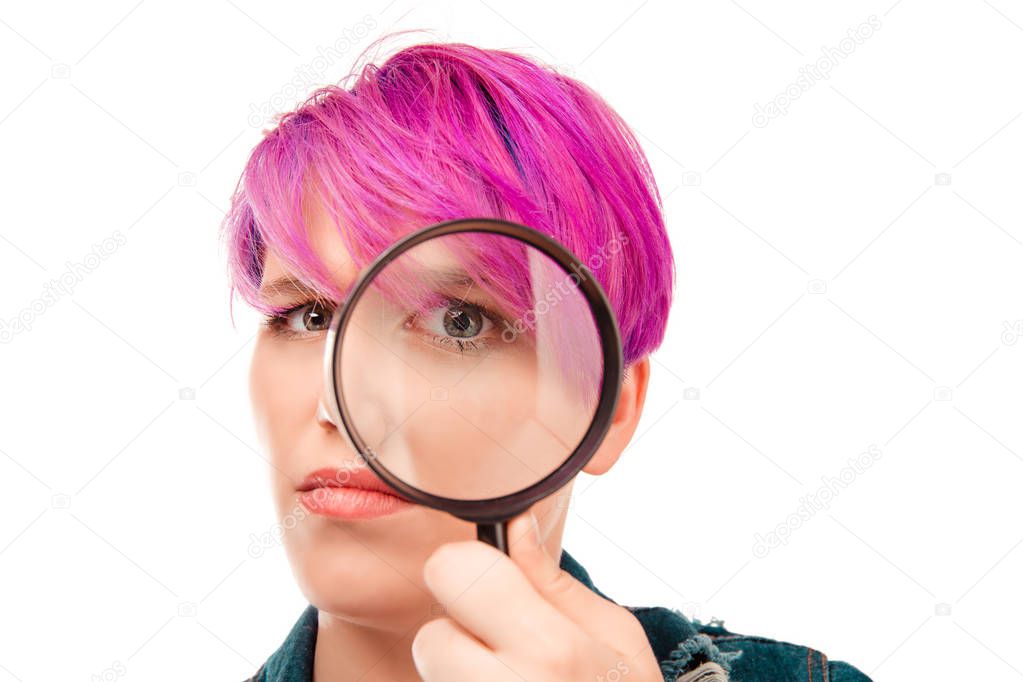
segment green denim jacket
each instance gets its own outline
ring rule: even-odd
[[[871,682],[867,676],[847,663],[829,660],[823,653],[809,647],[763,637],[744,635],[728,631],[718,620],[707,624],[687,619],[680,611],[663,607],[642,607],[622,606],[634,614],[641,623],[667,682]],[[309,604],[282,644],[247,682],[312,682],[313,661],[318,624],[318,610]],[[594,585],[587,571],[563,549],[560,566],[600,596],[614,602]]]

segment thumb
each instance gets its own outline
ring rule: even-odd
[[[533,511],[529,510],[510,521],[508,525],[509,556],[525,575],[541,596],[595,639],[620,647],[637,646],[647,638],[639,622],[629,611],[597,594],[561,567],[548,551],[543,541],[541,525]]]

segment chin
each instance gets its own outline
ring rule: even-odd
[[[397,563],[394,556],[384,556],[354,538],[343,534],[331,542],[316,542],[309,544],[286,543],[288,558],[298,586],[309,602],[319,609],[353,621],[367,622],[385,618],[389,620],[400,612],[418,608],[417,603],[429,604],[421,577],[421,564],[417,566],[405,559]]]
[[[308,601],[319,609],[350,621],[368,624],[378,621],[390,627],[417,622],[429,614],[434,601],[422,579],[423,564],[435,549],[446,542],[475,539],[475,525],[438,511],[422,508],[405,513],[364,521],[349,522],[312,515],[284,535],[284,546],[296,581]]]

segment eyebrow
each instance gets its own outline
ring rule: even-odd
[[[282,276],[267,283],[260,286],[258,293],[262,298],[267,299],[275,295],[288,294],[306,296],[316,296],[317,292],[308,286],[288,276]]]
[[[441,268],[437,269],[423,268],[413,268],[411,275],[415,278],[423,279],[429,277],[436,286],[447,288],[465,288],[457,297],[461,300],[478,285],[478,281],[460,268]],[[277,296],[318,299],[322,296],[318,291],[288,275],[284,275],[259,286],[257,293],[263,301],[269,303],[271,299]],[[344,289],[344,296],[348,295],[354,285],[354,281]]]
[[[476,280],[464,271],[459,269],[441,269],[433,270],[424,268],[411,270],[411,274],[422,281],[428,280],[435,283],[446,286],[462,286],[471,287],[477,284]]]

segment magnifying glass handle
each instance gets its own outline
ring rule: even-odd
[[[506,554],[509,554],[507,542],[507,522],[502,521],[494,523],[477,523],[477,539],[486,543],[496,548]]]

